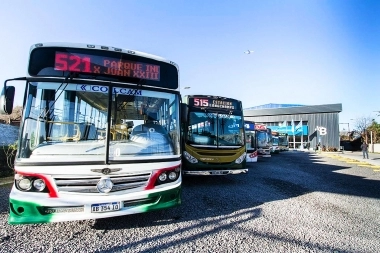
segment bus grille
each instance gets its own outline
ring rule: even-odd
[[[98,176],[96,177],[91,177],[69,178],[64,178],[62,177],[54,179],[59,192],[64,192],[87,193],[99,193],[96,186],[99,181],[102,178]],[[109,177],[112,181],[114,185],[111,192],[115,192],[119,191],[132,189],[146,186],[148,181],[150,177],[150,173],[140,173],[142,174],[125,175],[111,176]]]
[[[210,162],[206,162],[202,161],[203,163],[209,165],[214,165],[212,166],[218,165],[222,166],[231,164],[231,162],[227,162],[223,163],[217,162],[214,163]],[[207,170],[209,170],[208,168]]]
[[[237,154],[235,153],[218,153],[202,152],[196,152],[200,155],[205,156],[223,156],[221,157],[228,156],[232,156]]]

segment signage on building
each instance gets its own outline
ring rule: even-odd
[[[327,128],[323,127],[321,127],[317,126],[316,129],[316,130],[320,132],[318,133],[322,136],[327,134]]]
[[[279,135],[286,135],[286,133],[289,136],[297,135],[295,136],[307,135],[309,134],[308,127],[307,125],[303,125],[303,126],[297,129],[296,128],[293,134],[292,127],[293,126],[267,126],[273,131],[271,132],[275,131],[279,133]]]

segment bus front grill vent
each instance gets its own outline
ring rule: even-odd
[[[57,188],[59,192],[64,192],[87,193],[98,193],[97,184],[101,178],[101,177],[88,176],[90,177],[85,177],[75,178],[69,177],[65,178],[65,177],[54,178]],[[111,176],[109,177],[112,181],[113,185],[111,192],[115,192],[132,189],[136,188],[145,187],[150,177],[150,173],[139,173],[141,174]]]

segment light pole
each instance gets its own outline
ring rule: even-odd
[[[354,121],[354,119],[350,119],[350,121]],[[355,122],[354,123],[355,125]]]
[[[348,128],[348,134],[350,131],[349,123],[338,123],[341,124],[347,124]],[[343,128],[343,130],[344,130],[344,129]]]
[[[191,88],[190,86],[186,86],[182,88],[180,88],[181,92],[181,96],[184,96],[186,94],[182,94],[182,90],[187,90]]]

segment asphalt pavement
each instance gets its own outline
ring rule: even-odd
[[[350,151],[328,152],[316,152],[313,150],[309,150],[303,149],[305,150],[296,150],[299,151],[317,153],[318,155],[334,157],[339,157],[368,164],[374,169],[380,169],[380,153],[368,153],[368,159],[363,159],[363,152],[359,151]],[[0,185],[9,184],[13,182],[13,177],[8,177],[4,178],[0,178]]]
[[[339,157],[356,161],[369,164],[372,168],[376,169],[380,169],[380,153],[369,153],[369,159],[363,159],[363,153],[360,151],[349,151],[329,152],[316,152],[313,150],[309,150],[303,149],[305,150],[297,150],[300,151],[316,153],[319,155],[326,156],[330,156]],[[4,178],[0,178],[0,185],[7,184],[9,184],[13,182],[13,177],[8,177]]]

